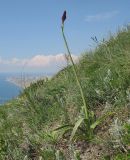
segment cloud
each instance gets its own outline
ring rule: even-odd
[[[2,68],[6,67],[6,70],[8,68],[12,69],[11,68],[15,70],[19,68],[25,68],[25,70],[28,69],[33,69],[31,68],[38,69],[45,69],[45,70],[49,68],[51,70],[53,70],[59,67],[61,68],[62,67],[66,66],[66,62],[65,55],[61,53],[62,54],[50,55],[36,55],[30,58],[22,59],[16,58],[6,59],[2,59],[0,56],[0,65]],[[73,55],[72,56],[75,62],[76,60],[77,62],[78,57],[79,56]]]
[[[110,12],[101,13],[94,15],[88,15],[85,19],[86,22],[90,22],[101,21],[112,18],[119,14],[119,11],[112,11]]]
[[[46,55],[48,56],[42,55],[37,55],[28,60],[27,61],[27,66],[32,67],[46,67],[56,64],[61,64],[65,63],[65,58],[63,54],[58,54],[56,55]]]

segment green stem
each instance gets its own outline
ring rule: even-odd
[[[89,120],[89,113],[88,108],[86,103],[85,98],[82,87],[81,88],[81,84],[78,78],[78,76],[75,64],[74,63],[73,59],[71,55],[71,53],[69,49],[68,45],[64,32],[64,25],[62,25],[61,29],[62,27],[62,33],[66,48],[68,52],[70,59],[70,60],[72,64],[73,71],[77,82],[77,84],[79,88],[81,96],[83,103],[83,105],[85,113],[85,117],[88,122],[88,125],[90,125]]]

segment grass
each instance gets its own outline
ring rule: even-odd
[[[97,47],[92,51],[84,53],[79,57],[79,62],[75,64],[80,83],[84,94],[84,98],[87,103],[88,108],[93,117],[91,124],[110,112],[114,112],[116,114],[105,117],[102,124],[95,127],[93,141],[88,143],[85,134],[86,130],[84,122],[80,124],[74,135],[72,143],[69,140],[75,125],[79,117],[83,117],[84,113],[81,108],[83,105],[81,94],[76,82],[72,66],[70,65],[60,71],[53,77],[49,80],[45,81],[45,80],[34,83],[23,91],[18,99],[13,100],[0,107],[0,160],[7,160],[40,159],[47,160],[66,159],[70,160],[74,158],[81,159],[90,158],[93,160],[97,158],[100,159],[107,159],[114,160],[129,159],[130,153],[130,139],[129,141],[130,133],[129,129],[130,127],[129,121],[130,117],[129,111],[130,99],[130,31],[129,27],[123,29],[114,36],[112,36],[107,40],[98,43]],[[122,128],[120,136],[122,140],[117,146],[118,139],[119,141],[117,129],[118,128]],[[113,130],[117,118],[120,123],[116,123],[117,128]],[[59,131],[54,129],[67,125]],[[113,136],[111,129],[117,136]]]

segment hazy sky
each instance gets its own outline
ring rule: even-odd
[[[61,68],[64,63],[64,55],[65,51],[64,45],[61,34],[61,17],[64,10],[67,10],[67,20],[65,23],[65,29],[71,49],[75,57],[80,54],[92,46],[93,48],[93,43],[90,37],[96,36],[99,40],[103,37],[108,37],[110,30],[113,34],[119,29],[117,28],[124,26],[130,22],[130,0],[0,0],[0,72],[15,71],[20,72],[23,67],[25,71],[35,71],[52,72],[56,70]]]

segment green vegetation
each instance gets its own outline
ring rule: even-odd
[[[84,116],[84,108],[80,90],[77,86],[77,84],[73,70],[73,65],[69,65],[54,76],[49,80],[44,80],[33,84],[29,87],[25,89],[17,99],[11,101],[0,107],[0,160],[78,160],[93,160],[97,159],[102,160],[130,160],[130,111],[129,113],[130,105],[130,29],[128,27],[118,32],[116,36],[110,36],[109,40],[104,40],[98,44],[95,50],[87,52],[81,55],[78,62],[75,64],[76,70],[83,92],[85,101],[87,103],[89,114],[89,120],[92,128],[94,128],[93,133],[93,137],[90,141],[86,135],[88,131],[85,123],[81,123]],[[73,137],[71,142],[70,139],[71,135]]]

